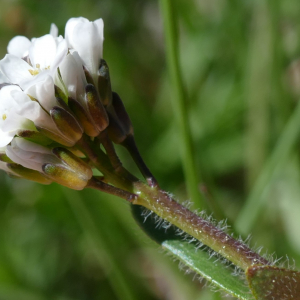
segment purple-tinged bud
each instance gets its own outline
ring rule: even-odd
[[[114,143],[119,144],[123,143],[126,138],[130,135],[133,135],[133,127],[130,119],[127,113],[124,105],[121,99],[117,93],[113,92],[112,95],[113,97],[112,102],[112,106],[108,108],[109,121],[108,132],[109,136],[112,140]]]
[[[100,132],[104,130],[108,125],[109,121],[108,116],[104,107],[99,98],[97,91],[93,85],[89,84],[86,87],[86,92],[85,99],[88,110],[93,120],[96,127]]]
[[[64,136],[58,134],[46,128],[38,126],[36,126],[36,128],[41,134],[54,141],[55,142],[56,142],[67,147],[73,147],[74,145],[73,141],[71,141],[67,140]]]
[[[112,102],[112,93],[110,77],[108,65],[104,59],[101,59],[100,66],[100,67],[98,71],[98,88],[100,96],[100,99],[103,105],[106,106],[110,105]]]
[[[87,70],[85,66],[83,66],[83,68],[86,80],[88,84],[92,84],[93,85],[95,84],[92,76],[88,70]]]
[[[62,99],[65,103],[68,103],[68,99],[67,95],[63,92],[63,90],[56,85],[54,85],[55,93],[55,97],[58,98]]]
[[[69,97],[68,103],[71,110],[79,121],[83,128],[85,133],[89,136],[94,137],[98,136],[100,132],[96,127],[93,122],[90,115],[87,112],[78,101],[74,100],[74,99]]]

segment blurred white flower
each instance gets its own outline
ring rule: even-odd
[[[77,51],[83,63],[86,68],[92,75],[95,79],[97,72],[99,68],[100,61],[103,55],[104,28],[104,24],[102,19],[98,19],[92,22],[85,18],[81,17],[77,18],[73,18],[69,19],[66,25],[65,32],[65,38],[67,42],[69,48],[73,49]]]
[[[32,40],[31,43],[28,39],[28,43],[21,37],[17,37],[11,41],[9,48],[9,52],[14,54],[7,54],[0,62],[0,69],[2,73],[9,81],[9,83],[17,84],[23,89],[28,88],[44,78],[45,76],[50,75],[54,78],[57,68],[67,54],[68,50],[66,42],[62,37],[56,38],[50,34]],[[28,62],[20,58],[28,52]],[[0,84],[4,80],[0,78]],[[22,48],[18,46],[22,44]]]

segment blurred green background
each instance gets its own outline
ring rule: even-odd
[[[196,167],[199,173],[199,190],[222,211],[218,216],[227,218],[229,223],[233,225],[263,171],[267,174],[257,199],[264,202],[258,219],[251,225],[252,245],[263,246],[265,251],[295,260],[296,267],[300,268],[300,177],[299,134],[294,132],[299,127],[286,128],[292,116],[300,125],[300,116],[294,115],[300,94],[300,41],[300,5],[298,0],[174,0],[180,35],[181,68],[188,93],[186,99],[195,150]],[[121,200],[90,190],[75,192],[56,185],[42,186],[34,183],[10,179],[1,171],[0,183],[0,300],[160,299],[184,300],[201,299],[220,299],[221,295],[212,293],[191,275],[187,275],[149,239],[141,231],[131,217],[129,206]],[[53,1],[39,0],[0,0],[0,57],[5,55],[8,41],[15,35],[25,35],[30,38],[48,34],[51,22],[56,23],[62,35],[66,21],[72,17],[83,16],[92,20],[102,17],[105,23],[104,57],[110,66],[113,89],[121,95],[134,124],[136,140],[148,165],[164,189],[175,194],[181,202],[187,198],[179,150],[180,137],[172,109],[173,94],[167,72],[162,20],[158,2],[151,0],[103,0]],[[123,150],[118,148],[124,165],[137,174],[136,167]],[[279,139],[285,131],[287,138],[294,137],[286,153],[282,150],[288,143]],[[267,163],[277,146],[279,153],[272,166]]]

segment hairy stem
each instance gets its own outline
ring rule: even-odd
[[[250,266],[256,264],[267,265],[271,263],[253,251],[245,244],[235,239],[213,224],[194,213],[174,200],[164,191],[156,187],[150,187],[146,184],[140,181],[122,167],[122,170],[116,173],[108,157],[100,148],[95,146],[89,139],[85,138],[79,142],[78,146],[87,156],[97,169],[103,173],[104,179],[100,180],[94,177],[89,182],[87,187],[92,188],[113,194],[129,201],[133,204],[140,205],[155,212],[156,214],[209,247],[214,251],[245,271]],[[107,184],[108,182],[115,186]]]
[[[156,189],[150,189],[142,183],[136,182],[134,183],[136,190],[136,194],[140,196],[132,201],[133,204],[141,205],[155,212],[159,216],[168,221],[182,230],[200,241],[225,258],[244,270],[254,264],[259,264],[266,265],[270,264],[268,261],[253,251],[245,244],[235,239],[211,223],[192,212],[174,200],[164,191]]]

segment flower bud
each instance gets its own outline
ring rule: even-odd
[[[103,131],[108,125],[109,121],[108,116],[105,109],[98,96],[98,95],[97,91],[93,85],[89,84],[86,87],[86,92],[85,99],[88,110],[93,120],[96,127],[99,131]]]
[[[111,104],[112,100],[112,96],[111,83],[110,78],[108,65],[104,59],[101,59],[99,71],[98,69],[98,88],[100,96],[101,101],[104,106],[107,106]]]
[[[87,184],[89,180],[93,174],[91,169],[88,164],[84,162],[79,158],[69,151],[63,148],[58,147],[53,149],[52,153],[64,163],[58,164],[47,163],[42,166],[43,171],[46,176],[60,184],[76,190],[82,190]]]
[[[60,133],[66,138],[67,143],[62,145],[70,146],[69,145],[73,146],[81,137],[83,132],[83,130],[78,122],[74,117],[74,116],[62,108],[57,106],[54,106],[50,111],[50,115]]]
[[[21,177],[36,181],[41,181],[46,182],[53,181],[73,189],[80,190],[84,188],[89,180],[92,176],[92,171],[90,167],[73,153],[68,150],[59,147],[52,149],[45,147],[17,137],[12,140],[11,145],[6,147],[6,153],[9,159],[13,161],[16,164],[8,164],[8,166],[13,173]],[[39,176],[48,178],[46,181]]]
[[[69,97],[68,103],[70,108],[72,111],[76,116],[83,128],[85,133],[89,136],[94,137],[98,136],[100,132],[99,131],[95,126],[91,118],[91,117],[77,100],[73,100],[75,99]]]
[[[58,98],[62,99],[66,104],[68,101],[68,99],[66,95],[61,88],[56,85],[54,85],[55,93],[55,97]]]
[[[36,126],[36,128],[41,134],[54,141],[67,147],[71,147],[75,145],[74,144],[73,142],[68,140],[64,137],[63,136],[56,133],[55,132],[48,129],[40,126]]]
[[[90,166],[81,159],[71,152],[61,147],[57,147],[53,149],[52,150],[53,154],[60,159],[72,169],[72,171],[76,172],[76,173],[87,181],[91,178],[93,174]]]
[[[71,171],[67,168],[65,166],[59,165],[55,165],[48,163],[50,164],[44,164],[42,168],[44,173],[47,177],[60,184],[69,188],[76,190],[81,190],[86,187],[87,182],[78,177],[77,174]]]
[[[128,136],[133,134],[133,129],[131,121],[127,113],[123,103],[121,99],[117,93],[113,92],[112,95],[113,99],[112,100],[112,106],[108,108],[109,121],[108,132],[110,137],[113,141],[113,142],[117,144],[121,144],[127,137]]]
[[[94,80],[91,74],[86,68],[87,67],[83,66],[83,69],[87,83],[90,84],[95,85]]]

